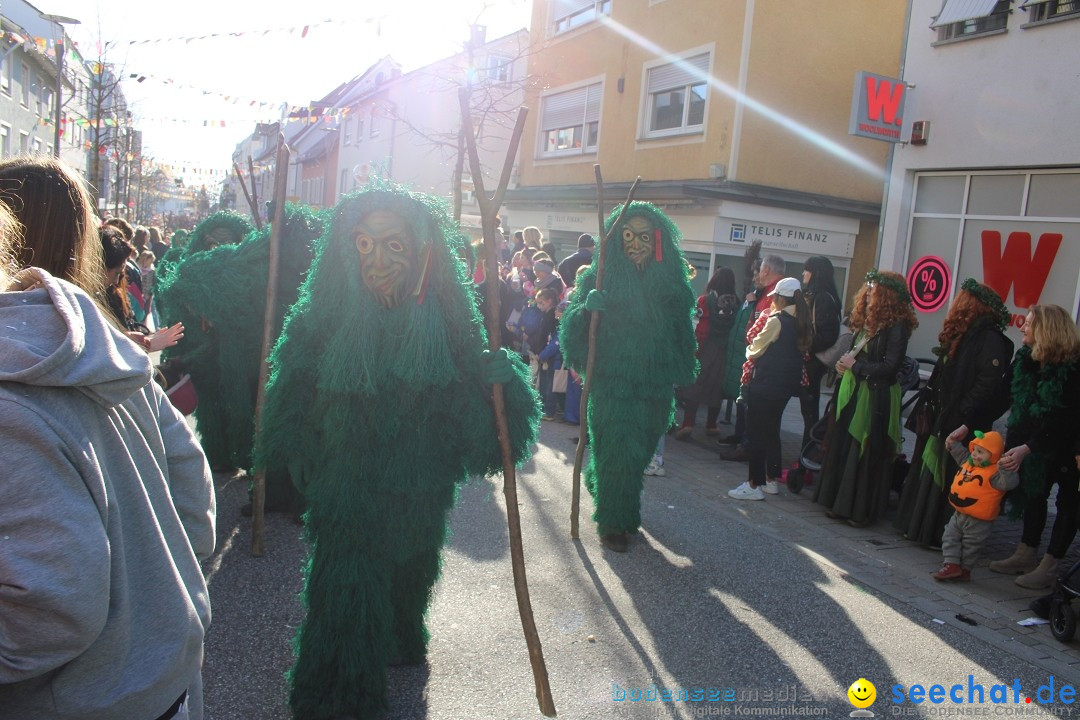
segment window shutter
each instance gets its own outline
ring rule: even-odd
[[[933,28],[958,22],[985,17],[991,14],[998,0],[946,0],[945,4],[931,26]]]
[[[676,63],[660,66],[650,69],[648,81],[648,90],[650,94],[694,84],[704,82],[708,74],[709,54],[705,54],[681,60]]]
[[[542,125],[541,129],[545,131],[581,125],[585,114],[588,86],[548,96],[543,99]],[[597,117],[599,105],[597,101]]]
[[[600,117],[600,113],[602,90],[602,84],[598,83],[587,87],[587,99],[585,109],[585,123],[598,122]]]
[[[580,11],[594,6],[594,0],[553,0],[552,7],[553,7],[552,14],[553,19],[560,19]]]

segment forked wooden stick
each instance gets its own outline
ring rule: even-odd
[[[545,716],[554,717],[556,713],[540,642],[530,603],[524,560],[516,486],[516,472],[510,442],[502,383],[492,385],[496,425],[503,464],[504,488],[515,592],[532,668],[540,710]],[[473,131],[468,89],[460,88],[459,97],[472,177],[481,215],[485,250],[485,290],[488,314],[486,320],[490,350],[494,352],[500,349],[501,326],[500,297],[498,281],[498,249],[495,220],[508,184],[528,111],[525,107],[519,110],[515,127],[510,140],[499,185],[494,195],[489,199],[484,188],[482,171]]]

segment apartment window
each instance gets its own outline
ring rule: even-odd
[[[374,137],[378,135],[379,131],[377,124],[377,110],[376,106],[372,106],[370,110],[369,137]]]
[[[8,61],[1,48],[0,50],[0,91],[9,96],[11,95],[11,76],[13,63]]]
[[[29,108],[30,98],[30,71],[27,65],[24,62],[21,66],[21,78],[20,82],[21,88],[21,104],[25,107]]]
[[[357,117],[356,128],[356,135],[358,144],[362,141],[364,134],[364,117],[361,115]]]
[[[11,130],[10,126],[0,124],[0,157],[7,157],[11,155],[10,138],[10,134]]]
[[[343,144],[347,146],[351,144],[352,140],[351,129],[350,123],[347,118],[342,122],[343,132]]]
[[[342,169],[340,175],[340,179],[338,191],[338,196],[339,198],[347,192],[346,188],[349,177],[349,169]]]
[[[541,111],[540,156],[573,155],[596,151],[598,141],[602,86],[602,82],[544,96],[541,100]]]
[[[43,88],[41,93],[43,110],[43,114],[51,118],[53,115],[53,91],[49,88]]]
[[[595,20],[601,16],[611,14],[611,0],[553,0],[552,6],[553,12],[552,34],[557,34],[569,31]]]
[[[710,55],[705,53],[700,55],[653,67],[647,70],[646,85],[647,89],[645,115],[647,119],[645,136],[667,136],[699,131],[703,126]]]
[[[1010,10],[1011,0],[946,0],[941,11],[931,26],[937,30],[939,42],[1005,30]]]
[[[1029,12],[1029,22],[1041,22],[1061,17],[1070,16],[1080,17],[1080,0],[1034,0],[1023,6]]]
[[[32,144],[32,150],[33,154],[37,155],[42,153],[43,146],[40,139],[34,138]]]
[[[29,133],[20,131],[20,154],[26,154],[29,150]]]
[[[483,79],[491,83],[506,83],[511,81],[511,77],[512,59],[504,56],[489,56],[486,60],[482,75]]]

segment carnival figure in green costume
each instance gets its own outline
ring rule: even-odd
[[[424,661],[428,636],[423,620],[440,568],[440,552],[457,486],[470,475],[494,473],[502,468],[491,399],[491,382],[503,382],[514,461],[524,461],[535,438],[539,415],[538,398],[527,382],[528,368],[504,352],[490,353],[460,257],[459,235],[440,200],[394,187],[379,187],[349,196],[340,201],[271,357],[272,368],[256,450],[256,467],[287,467],[309,506],[304,518],[311,552],[303,598],[308,609],[296,642],[298,657],[289,675],[292,716],[312,720],[346,716],[370,719],[386,707],[386,667],[393,662],[416,664]]]
[[[596,290],[596,259],[582,277],[561,320],[560,343],[566,360],[578,373],[585,373],[588,350],[588,333],[591,312],[602,312],[596,339],[597,347],[588,406],[588,429],[591,440],[591,454],[585,472],[585,484],[593,498],[600,539],[607,548],[624,553],[628,546],[628,534],[636,532],[640,524],[640,498],[644,473],[660,438],[671,425],[674,411],[674,387],[693,383],[697,372],[696,345],[691,319],[696,299],[689,283],[688,267],[678,247],[679,229],[657,208],[649,203],[633,202],[612,235],[611,229],[619,214],[618,207],[605,223],[611,247],[605,248],[603,290]]]
[[[237,244],[256,228],[247,218],[233,211],[220,211],[209,216],[195,227],[191,233],[185,233],[178,241],[177,237],[182,231],[175,233],[169,251],[156,263],[154,289],[156,295],[160,296],[160,292],[168,287],[179,264],[189,256],[224,245]],[[164,319],[167,311],[158,300],[158,309]]]
[[[250,470],[254,436],[254,414],[261,366],[271,229],[269,225],[235,244],[227,243],[189,255],[178,264],[164,292],[169,306],[182,314],[187,337],[167,354],[168,359],[190,373],[201,398],[195,412],[201,441],[212,466]],[[314,209],[304,206],[286,205],[284,226],[281,236],[274,334],[275,339],[287,310],[293,303],[312,259],[312,244],[322,233],[324,225]],[[268,481],[267,509],[292,510],[289,487]]]

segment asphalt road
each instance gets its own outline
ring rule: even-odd
[[[875,715],[955,716],[963,713],[1002,716],[1071,716],[1072,705],[1041,706],[1035,691],[1051,682],[1048,671],[865,586],[835,538],[776,505],[730,501],[723,495],[745,466],[717,462],[716,492],[704,493],[675,469],[665,478],[647,478],[643,502],[643,528],[625,555],[603,550],[595,536],[589,496],[583,492],[580,542],[569,538],[569,504],[575,428],[546,422],[536,456],[518,473],[519,501],[531,598],[558,715],[565,718],[675,718],[761,716],[847,716],[853,709],[846,688],[862,677],[876,685]],[[391,719],[436,718],[450,720],[540,718],[514,594],[501,479],[475,480],[461,489],[429,622],[432,637],[426,665],[390,670]],[[285,515],[268,515],[265,557],[250,557],[250,521],[239,517],[239,506],[246,501],[246,478],[219,478],[219,554],[207,567],[215,619],[207,643],[204,677],[207,715],[215,720],[286,718],[284,674],[291,662],[291,639],[304,613],[297,599],[305,554],[301,528]],[[957,693],[965,703],[895,704],[893,686],[964,685]],[[967,705],[969,677],[987,693],[985,705]],[[989,704],[993,685],[1008,685],[1008,704]],[[700,702],[675,702],[649,698],[682,690]],[[1056,701],[1063,685],[1080,683],[1078,677],[1054,677]],[[1012,702],[1015,681],[1019,681],[1019,704]]]

